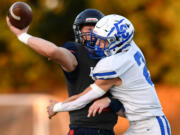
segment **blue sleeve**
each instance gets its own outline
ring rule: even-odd
[[[111,97],[109,97],[111,101],[109,107],[111,109],[115,112],[119,112],[119,110],[123,107],[122,103],[118,100]]]
[[[66,48],[68,50],[76,57],[76,58],[78,62],[78,56],[77,58],[78,54],[78,51],[77,46],[75,42],[68,42],[64,43],[61,47]],[[77,75],[78,65],[75,70],[71,72],[67,72],[62,69],[65,75],[68,80],[72,80],[76,79],[78,74]]]
[[[74,42],[68,42],[64,43],[61,47],[68,49],[71,53],[75,55],[75,58],[77,56],[77,52],[78,52],[77,48]]]

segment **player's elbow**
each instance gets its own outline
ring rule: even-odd
[[[62,63],[61,65],[64,70],[64,71],[69,72],[71,72],[75,70],[78,64],[76,60],[74,61],[69,64],[68,63],[63,65]]]
[[[56,58],[58,51],[58,47],[54,46],[50,48],[49,48],[46,53],[47,57],[51,59],[56,59]]]
[[[76,59],[74,55],[69,52],[70,51],[63,48],[55,46],[54,46],[52,47],[47,51],[47,55],[49,59],[53,60],[57,63],[61,65],[65,71],[70,72],[74,71],[78,64]]]

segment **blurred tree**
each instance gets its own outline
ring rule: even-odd
[[[17,39],[9,30],[6,24],[5,20],[9,7],[16,1],[10,0],[1,0],[0,4],[2,8],[0,8],[0,17],[1,15],[0,23],[0,30],[4,32],[0,32],[0,58],[1,56],[0,65],[0,92],[11,92],[15,90],[18,92],[31,92],[41,92],[50,91],[54,88],[61,87],[64,83],[64,78],[59,66],[53,62],[50,62],[45,58],[36,53],[20,42]],[[33,21],[30,28],[29,33],[44,38],[53,42],[59,45],[68,40],[73,40],[72,24],[77,14],[81,11],[87,8],[85,1],[81,0],[76,2],[72,0],[67,1],[63,0],[28,0],[23,0],[26,2],[32,7],[33,11]]]
[[[113,13],[122,15],[126,17],[131,20],[134,25],[135,29],[135,35],[134,39],[143,51],[147,60],[147,64],[150,70],[152,78],[155,83],[162,83],[172,85],[180,85],[180,38],[179,40],[180,34],[180,23],[178,23],[180,20],[180,1],[176,0],[172,1],[173,0],[146,0],[142,1],[134,0],[110,0],[112,1],[104,0],[91,0],[89,2],[90,6],[98,9],[102,11],[107,14],[111,14]],[[99,6],[102,5],[104,6]]]
[[[33,20],[30,27],[29,32],[36,36],[42,37],[55,43],[59,46],[64,42],[68,40],[73,40],[74,37],[72,29],[72,24],[77,14],[86,8],[96,8],[106,14],[111,14],[113,13],[125,16],[134,23],[135,31],[135,39],[134,39],[143,51],[147,60],[147,64],[150,70],[153,81],[157,83],[163,83],[171,85],[180,85],[180,39],[179,41],[180,33],[180,0],[145,0],[141,1],[137,0],[93,0],[89,1],[83,0],[23,0],[26,2],[33,8]],[[57,87],[61,87],[64,82],[64,78],[59,66],[53,62],[47,61],[47,59],[34,52],[22,43],[18,41],[16,37],[10,32],[6,24],[5,20],[9,7],[17,0],[1,0],[0,3],[0,57],[0,92],[10,92],[15,89],[18,92],[30,92],[43,92],[48,91],[48,92]]]

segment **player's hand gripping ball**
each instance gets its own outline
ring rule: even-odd
[[[24,2],[15,2],[9,9],[8,16],[11,24],[17,28],[22,29],[26,27],[31,23],[32,19],[32,10],[30,6]]]

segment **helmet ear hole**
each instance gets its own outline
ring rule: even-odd
[[[120,38],[115,34],[116,41],[119,41]]]

